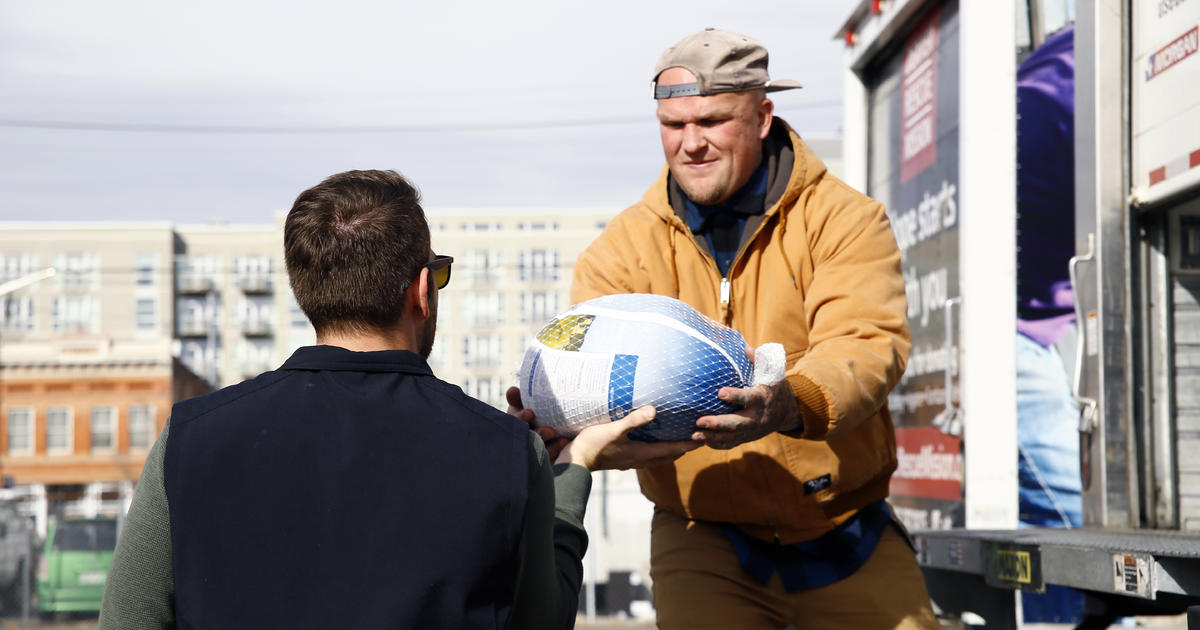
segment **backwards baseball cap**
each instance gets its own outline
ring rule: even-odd
[[[763,45],[751,37],[728,31],[717,30],[710,27],[699,33],[688,36],[664,52],[657,61],[652,81],[655,100],[696,95],[705,95],[761,89],[771,92],[802,87],[800,83],[790,80],[770,81],[768,73],[768,53]],[[692,73],[698,80],[693,83],[666,85],[658,85],[657,80],[662,71],[672,67],[681,67]]]

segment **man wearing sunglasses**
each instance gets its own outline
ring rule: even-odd
[[[452,257],[434,255],[417,190],[393,171],[353,171],[332,176],[298,197],[284,224],[285,263],[294,296],[317,332],[317,345],[300,348],[277,370],[217,392],[179,403],[148,457],[111,566],[99,626],[103,628],[569,628],[574,624],[587,537],[581,525],[593,469],[634,467],[670,461],[696,445],[630,442],[625,434],[654,417],[647,407],[622,420],[586,430],[551,459],[541,440],[521,420],[468,397],[459,388],[436,378],[425,361],[434,341],[438,294],[449,283]]]

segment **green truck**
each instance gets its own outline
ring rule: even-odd
[[[50,524],[37,572],[37,611],[44,616],[62,612],[100,611],[105,584],[117,538],[117,520],[110,518],[58,520]]]

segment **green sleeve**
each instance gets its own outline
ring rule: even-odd
[[[588,540],[582,523],[591,484],[591,474],[583,467],[572,464],[551,465],[548,454],[540,437],[530,430],[532,446],[530,463],[531,478],[523,531],[518,550],[520,560],[514,601],[509,627],[515,630],[569,629],[574,627],[583,575],[582,560]]]
[[[175,628],[173,597],[174,590],[169,513],[164,483],[163,464],[170,419],[148,455],[117,545],[107,579],[99,622],[100,630],[141,630]]]

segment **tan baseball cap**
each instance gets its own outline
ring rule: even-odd
[[[770,81],[768,73],[768,53],[763,45],[751,37],[728,31],[717,30],[710,27],[701,32],[688,36],[664,52],[657,62],[652,80],[654,99],[660,99],[761,89],[771,92],[802,87],[800,83],[790,80]],[[697,77],[697,82],[671,85],[658,85],[657,78],[665,70],[672,67],[682,67]]]

